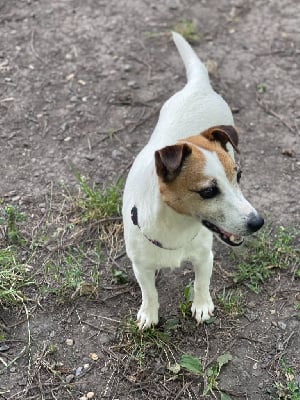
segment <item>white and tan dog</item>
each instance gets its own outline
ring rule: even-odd
[[[185,261],[191,261],[195,270],[194,298],[191,310],[198,323],[207,320],[212,315],[214,307],[209,291],[209,287],[213,264],[212,242],[214,234],[222,241],[231,246],[239,246],[243,241],[243,236],[248,235],[260,229],[264,221],[244,197],[239,187],[240,171],[234,160],[234,148],[237,152],[238,135],[234,126],[232,114],[226,102],[211,88],[207,70],[188,43],[178,33],[173,33],[173,39],[185,65],[187,76],[187,83],[185,87],[170,98],[162,107],[157,125],[148,143],[136,158],[129,173],[124,192],[123,207],[124,230],[127,253],[132,262],[134,272],[142,292],[142,304],[137,315],[139,329],[146,328],[158,323],[158,296],[155,284],[155,270],[166,267],[178,267]]]

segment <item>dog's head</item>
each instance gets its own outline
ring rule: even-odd
[[[222,241],[232,246],[237,246],[243,243],[243,236],[252,234],[261,228],[264,222],[263,218],[259,216],[257,212],[244,197],[239,187],[239,183],[241,176],[241,171],[234,160],[234,149],[238,152],[238,134],[235,128],[231,126],[216,126],[205,131],[199,135],[186,138],[174,145],[165,147],[155,152],[155,162],[161,196],[164,202],[177,212],[197,218]]]

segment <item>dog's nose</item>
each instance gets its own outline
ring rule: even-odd
[[[261,216],[257,214],[251,213],[249,216],[247,223],[248,230],[252,233],[253,233],[259,230],[264,224],[264,220]]]

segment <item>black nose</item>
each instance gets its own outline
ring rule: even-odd
[[[252,233],[256,232],[257,231],[263,226],[264,222],[264,220],[261,216],[257,214],[251,213],[248,219],[247,224],[248,230]]]

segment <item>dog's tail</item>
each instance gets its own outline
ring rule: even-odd
[[[174,42],[183,61],[186,71],[187,79],[188,83],[191,81],[199,81],[203,84],[207,83],[210,87],[208,72],[204,64],[200,60],[196,53],[184,38],[179,34],[175,32],[172,32]]]

